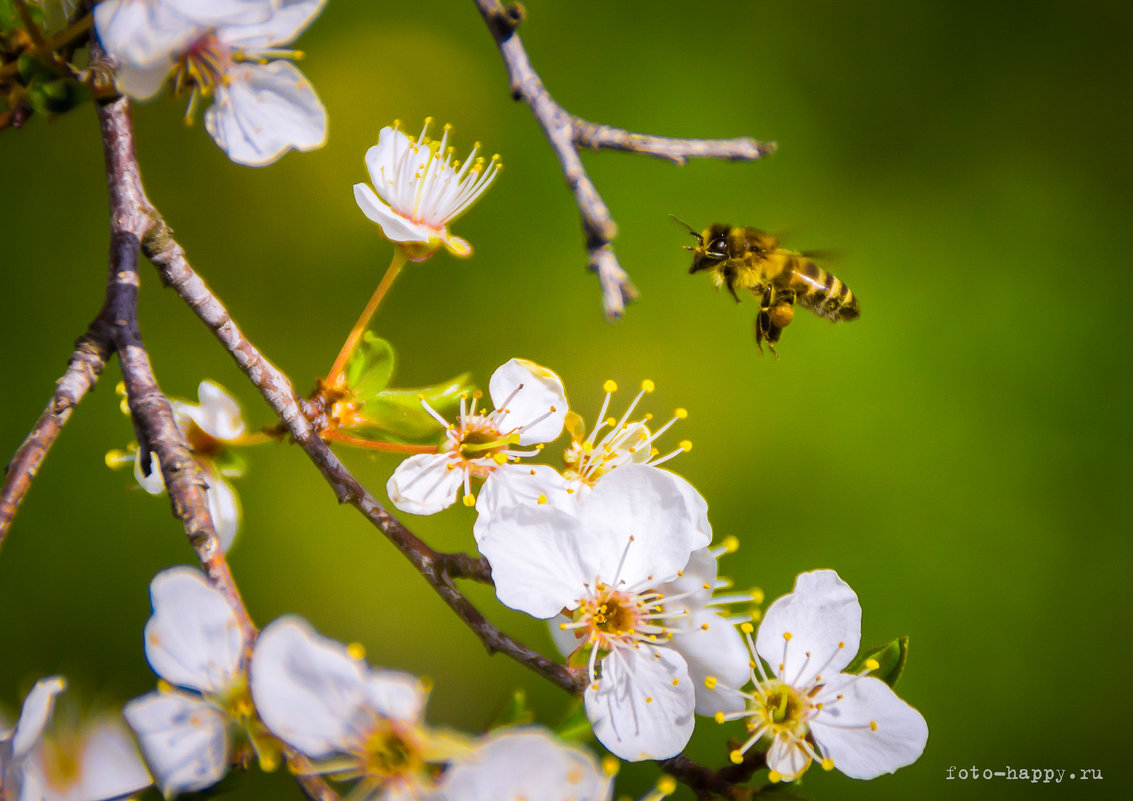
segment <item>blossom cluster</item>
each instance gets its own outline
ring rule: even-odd
[[[857,778],[871,778],[915,761],[928,739],[924,719],[867,669],[861,674],[843,674],[859,649],[861,610],[853,591],[831,570],[800,575],[795,591],[771,605],[753,643],[750,617],[722,614],[720,606],[752,600],[751,595],[713,595],[730,583],[717,578],[717,558],[731,547],[712,548],[706,501],[686,479],[659,466],[691,446],[687,441],[665,455],[653,443],[687,412],[679,408],[668,422],[652,431],[650,415],[633,418],[641,399],[655,388],[648,380],[620,418],[606,417],[616,385],[609,381],[598,421],[587,434],[582,418],[570,409],[561,379],[547,367],[514,358],[495,371],[488,385],[493,409],[479,408],[479,395],[466,399],[456,420],[445,424],[445,438],[437,453],[410,456],[393,472],[386,489],[396,507],[418,515],[439,512],[461,498],[478,513],[473,532],[478,548],[490,564],[498,599],[510,607],[556,623],[559,648],[586,671],[585,708],[597,738],[614,754],[626,760],[659,759],[679,754],[693,734],[694,713],[747,721],[750,737],[732,756],[737,762],[757,743],[766,742],[771,780],[791,780],[802,774],[814,759]],[[530,463],[567,428],[571,436],[560,467]]]
[[[194,568],[178,567],[161,572],[150,585],[154,613],[144,629],[147,660],[161,678],[158,690],[127,703],[123,714],[136,735],[157,787],[167,796],[203,790],[217,783],[234,763],[246,765],[256,758],[264,769],[273,770],[286,752],[304,757],[303,773],[357,782],[350,798],[449,801],[486,801],[504,798],[536,798],[566,801],[608,801],[613,775],[584,750],[560,742],[547,731],[534,727],[512,727],[478,738],[428,726],[423,718],[427,692],[422,682],[406,673],[367,666],[360,645],[344,645],[320,635],[300,617],[288,616],[272,621],[252,642],[226,598]]]

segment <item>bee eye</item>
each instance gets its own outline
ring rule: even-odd
[[[728,254],[727,239],[723,236],[718,236],[710,242],[706,250],[708,255],[715,258],[726,258]]]

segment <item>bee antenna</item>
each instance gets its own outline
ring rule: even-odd
[[[677,222],[686,227],[689,231],[691,235],[697,239],[699,244],[703,246],[703,239],[700,233],[697,232],[691,225],[672,214],[668,215]],[[692,250],[693,248],[686,247],[687,250]]]

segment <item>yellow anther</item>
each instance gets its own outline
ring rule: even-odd
[[[704,681],[704,684],[707,689],[711,690],[716,688],[718,681],[717,677],[711,676],[707,676]]]
[[[462,503],[467,507],[473,507],[475,504],[475,497],[470,494],[463,496]]]
[[[613,393],[617,391],[617,385],[615,381],[611,380],[606,380],[603,385],[603,390],[608,393]]]
[[[778,771],[771,770],[768,775],[769,782],[776,783],[782,781],[783,777]]]
[[[764,591],[760,588],[756,587],[751,589],[751,596],[754,602],[758,604],[763,603],[765,599],[765,595]]]
[[[823,758],[820,763],[824,771],[831,771],[834,767],[834,763],[832,759],[828,758]]]
[[[646,379],[642,382],[641,389],[649,394],[655,390],[655,385],[653,381],[649,379]]]
[[[602,761],[602,771],[608,776],[613,776],[617,774],[620,768],[620,761],[615,757],[607,755]]]
[[[880,667],[880,663],[876,660],[872,658],[868,658],[864,663],[866,668],[870,671],[875,671]]]
[[[742,751],[737,749],[729,752],[729,758],[732,763],[738,765],[743,763],[744,756]]]
[[[547,496],[541,493],[537,499],[537,503],[541,505],[547,503]]]
[[[475,390],[474,390],[472,394],[473,398],[478,399],[482,398],[483,397],[483,393],[481,390],[477,389]]]
[[[653,698],[650,696],[646,696],[644,701],[648,704],[653,702]]]
[[[426,396],[422,393],[418,393],[416,398],[420,401],[424,401]]]
[[[740,625],[742,633],[750,634],[754,632],[754,626],[749,622],[745,622]]]
[[[347,654],[353,659],[361,661],[365,659],[366,651],[363,645],[357,642],[352,642],[347,645]]]
[[[714,714],[714,719],[718,724],[722,724],[726,722],[726,718],[723,712],[718,712]]]
[[[158,691],[164,693],[173,692],[174,690],[173,686],[170,683],[163,679],[158,679],[157,684]]]
[[[682,420],[686,419],[688,416],[688,411],[683,408],[677,408],[674,412],[675,417]]]
[[[749,614],[753,621],[758,622],[762,619],[762,610],[757,607],[750,610]]]
[[[605,421],[606,424],[610,426],[614,426],[616,423],[616,419],[613,417],[608,417]]]
[[[682,451],[687,452],[692,449],[692,442],[689,440],[683,440],[678,444]]]
[[[791,640],[793,635],[789,632],[784,632],[783,637],[786,641],[790,641]]]
[[[498,465],[503,465],[507,463],[508,459],[506,455],[502,453],[497,453],[492,456],[493,461]]]
[[[870,727],[871,731],[877,731],[878,725],[876,721],[870,721]]]
[[[433,118],[431,116],[427,116],[424,120],[424,127],[427,127],[426,128],[433,122]]]
[[[701,625],[701,629],[705,631],[709,630],[709,625],[708,623],[704,623],[702,624]]]
[[[674,686],[679,686],[679,680],[680,679],[674,678],[672,682],[673,687]]]

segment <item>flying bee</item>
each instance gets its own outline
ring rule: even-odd
[[[685,246],[694,256],[689,272],[710,271],[716,287],[725,286],[736,300],[740,300],[737,290],[748,289],[760,300],[760,309],[754,324],[756,344],[762,354],[762,344],[765,340],[776,358],[775,346],[783,330],[793,320],[795,303],[817,315],[833,321],[858,319],[859,315],[858,301],[849,288],[831,273],[821,268],[804,254],[782,248],[775,237],[752,227],[737,227],[715,223],[701,233],[678,219],[698,241],[698,246]]]

